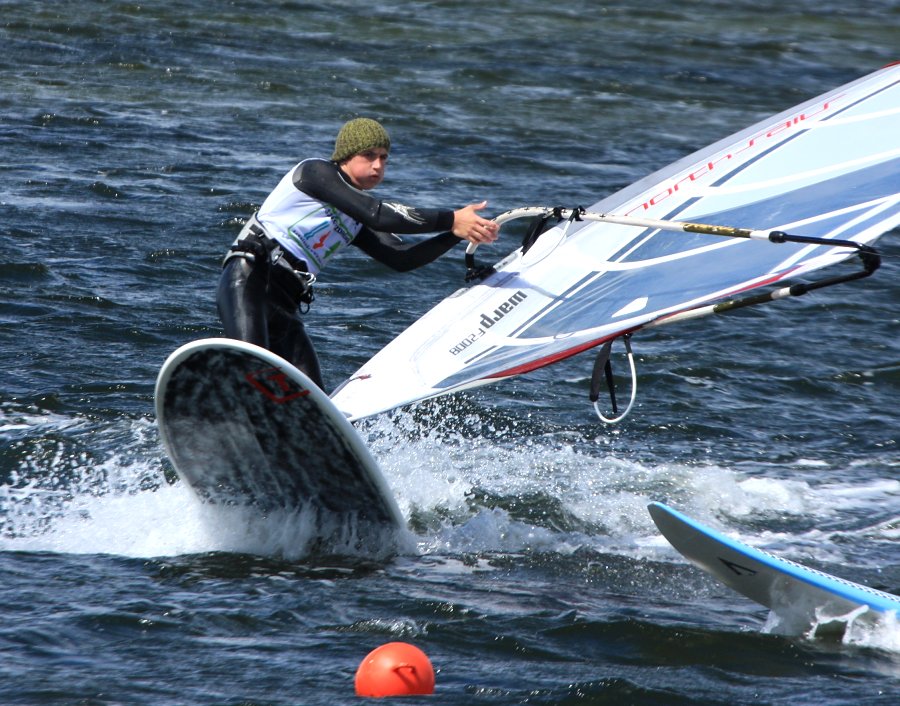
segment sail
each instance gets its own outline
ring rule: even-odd
[[[447,297],[368,361],[332,395],[335,405],[352,419],[534,370],[678,314],[755,289],[798,277],[854,256],[853,248],[821,242],[776,242],[634,225],[629,219],[692,222],[787,233],[807,238],[869,244],[900,223],[900,65],[892,65],[761,122],[693,154],[588,207],[591,212],[621,216],[625,223],[565,219],[539,236],[530,248],[520,248],[502,260],[486,278]]]

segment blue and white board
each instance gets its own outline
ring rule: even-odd
[[[561,223],[539,237],[531,248],[519,248],[495,265],[495,272],[482,281],[447,297],[365,364],[331,396],[336,405],[352,419],[535,370],[615,338],[756,289],[795,279],[854,256],[852,249],[824,244],[779,243],[698,233],[672,232],[660,228],[584,220]],[[764,231],[781,231],[802,237],[870,244],[900,223],[900,64],[883,69],[760,122],[687,157],[590,206],[587,210],[621,217],[699,223]],[[558,206],[573,207],[560,193]]]
[[[162,366],[156,385],[156,411],[161,440],[176,471],[204,502],[254,507],[260,512],[313,510],[320,514],[388,527],[404,527],[404,520],[376,463],[350,423],[310,379],[282,358],[255,345],[228,339],[212,338],[189,343],[175,351]]]
[[[900,597],[815,570],[751,547],[721,534],[661,503],[653,502],[647,508],[659,530],[672,546],[694,564],[739,593],[778,613],[789,613],[793,618],[804,617],[808,623],[841,617],[865,607],[869,610],[857,619],[893,611],[900,616]]]

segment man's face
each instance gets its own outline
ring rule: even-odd
[[[384,177],[388,158],[388,149],[377,147],[356,154],[341,165],[343,171],[357,188],[364,190],[372,189],[382,182]]]

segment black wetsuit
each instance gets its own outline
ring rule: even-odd
[[[306,295],[302,281],[294,271],[310,270],[305,261],[287,251],[284,235],[258,229],[261,239],[270,249],[278,245],[275,261],[259,251],[248,258],[246,249],[227,259],[218,286],[217,303],[226,336],[260,345],[283,357],[304,372],[320,387],[324,387],[317,355],[300,319],[299,306]],[[289,173],[298,201],[309,202],[309,197],[338,211],[337,215],[349,217],[358,231],[350,242],[378,261],[397,271],[408,271],[432,262],[461,241],[451,232],[445,232],[428,239],[405,243],[393,233],[418,234],[451,229],[454,216],[452,210],[418,209],[380,200],[353,187],[336,163],[312,158],[300,163]],[[283,202],[285,192],[290,199],[291,192],[282,182],[279,186]]]

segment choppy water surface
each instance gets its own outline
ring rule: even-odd
[[[656,533],[645,504],[659,499],[751,544],[884,590],[900,593],[898,439],[900,248],[895,231],[881,241],[886,263],[874,278],[769,307],[638,335],[640,403],[623,427],[602,428],[587,401],[590,355],[511,382],[367,421],[359,427],[381,464],[411,528],[397,559],[307,555],[304,527],[203,508],[171,475],[153,423],[153,383],[163,359],[182,342],[220,333],[213,299],[220,258],[241,224],[295,160],[328,153],[338,125],[359,113],[384,120],[396,145],[383,192],[422,205],[457,206],[486,197],[492,213],[527,204],[585,204],[739,128],[897,59],[897,3],[759,3],[426,2],[361,4],[353,2],[128,3],[0,3],[0,201],[5,224],[0,253],[0,353],[5,366],[0,392],[0,647],[0,701],[9,704],[327,704],[353,701],[353,672],[367,652],[385,641],[407,640],[425,649],[438,670],[436,699],[443,703],[894,703],[900,686],[900,628],[852,631],[841,641],[784,633],[763,610],[687,566]],[[461,286],[462,250],[416,273],[396,277],[351,251],[326,272],[308,324],[317,341],[329,385],[335,385],[440,297]],[[497,259],[516,243],[512,232],[496,248]]]

